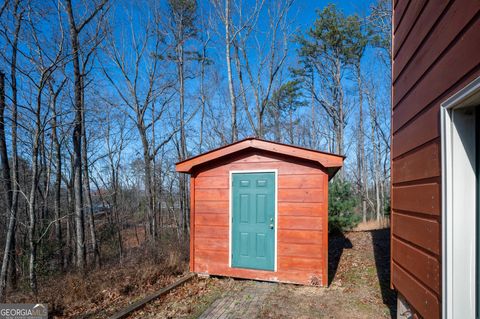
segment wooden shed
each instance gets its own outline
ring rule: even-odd
[[[323,152],[252,138],[248,138],[177,163],[176,171],[191,174],[191,202],[190,271],[198,273],[271,281],[324,285],[328,285],[328,182],[342,166],[345,157]]]
[[[392,174],[391,204],[392,286],[399,292],[398,314],[413,313],[414,317],[432,319],[478,318],[480,306],[480,235],[479,211],[480,148],[480,0],[429,1],[421,0],[393,0],[392,142],[391,155]]]

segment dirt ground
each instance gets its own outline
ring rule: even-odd
[[[344,235],[330,235],[329,248],[329,276],[330,286],[326,288],[314,287],[286,284],[278,284],[268,296],[258,311],[258,318],[395,318],[396,295],[389,287],[390,268],[389,263],[390,234],[388,229],[362,232],[351,232]],[[225,295],[245,288],[250,282],[246,280],[235,280],[227,278],[212,278],[204,279],[196,278],[133,314],[128,318],[196,318],[204,312],[215,300]]]

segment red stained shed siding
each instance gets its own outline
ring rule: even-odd
[[[191,257],[191,271],[207,274],[306,284],[320,284],[324,286],[328,284],[327,260],[328,248],[328,176],[322,167],[317,163],[257,150],[248,150],[227,159],[219,160],[209,166],[196,169],[192,173]],[[278,169],[278,186],[277,272],[234,268],[229,268],[229,170],[260,170],[262,169]]]
[[[394,2],[393,18],[392,127],[392,284],[406,299],[416,312],[417,316],[427,318],[441,318],[441,151],[440,128],[440,104],[447,98],[462,88],[480,75],[480,2],[475,0],[437,0],[433,1],[399,0]]]

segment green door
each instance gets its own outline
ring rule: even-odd
[[[274,271],[275,228],[275,173],[234,173],[232,176],[232,267],[257,269]]]

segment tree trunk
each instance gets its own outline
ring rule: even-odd
[[[89,175],[87,143],[86,130],[85,107],[83,77],[81,81],[82,89],[82,143],[82,156],[84,179],[83,181],[86,198],[86,207],[88,216],[92,249],[95,266],[100,266],[100,255],[97,241],[96,237],[95,222],[92,203],[90,181]]]
[[[317,149],[316,148],[318,147],[317,142],[316,122],[315,103],[314,93],[315,89],[315,82],[314,72],[311,72],[311,80],[310,78],[311,84],[310,92],[311,96],[311,102],[310,100],[311,106],[311,148]]]
[[[74,197],[75,205],[74,209],[76,237],[75,241],[76,249],[76,266],[83,271],[85,268],[86,252],[85,247],[83,197],[82,168],[82,152],[81,148],[82,128],[82,81],[81,79],[82,75],[80,71],[78,32],[74,17],[71,0],[66,0],[66,8],[68,16],[70,33],[71,47],[71,51],[73,63],[74,85],[74,109],[75,113],[73,135],[73,151],[74,161],[73,165],[74,183]]]
[[[377,128],[377,115],[375,102],[371,91],[369,96],[367,95],[368,99],[371,128],[370,135],[371,133],[371,140],[370,142],[372,146],[373,158],[374,181],[375,191],[375,196],[376,202],[375,204],[376,220],[380,221],[381,212],[382,208],[382,202],[380,196],[381,189],[380,180],[380,162],[379,146],[377,142],[377,134],[376,136]]]
[[[12,236],[10,245],[9,272],[9,280],[12,288],[16,288],[17,282],[16,253],[16,220],[18,209],[19,183],[18,160],[17,137],[18,104],[17,83],[16,73],[17,69],[17,59],[19,35],[20,33],[23,14],[18,12],[19,8],[20,0],[16,0],[14,6],[14,13],[16,21],[14,35],[14,39],[12,47],[11,70],[11,80],[12,108],[11,114],[12,118],[11,127],[11,135],[12,173],[11,177],[12,185],[12,202],[11,206],[13,211],[12,230]]]
[[[41,133],[41,109],[42,103],[41,99],[42,95],[42,85],[40,85],[37,97],[37,102],[35,124],[35,129],[33,138],[31,168],[32,172],[31,185],[28,203],[28,214],[29,218],[28,231],[29,253],[29,283],[32,291],[36,296],[38,292],[36,269],[37,255],[36,226],[37,221],[36,214],[36,193],[39,182],[39,153]]]
[[[251,114],[249,108],[246,91],[243,78],[243,74],[241,65],[240,60],[239,52],[239,48],[236,42],[234,42],[234,55],[235,65],[237,70],[238,76],[238,81],[240,86],[240,90],[244,107],[246,116],[249,123],[252,128],[253,132],[255,136],[259,136],[258,132]]]
[[[6,288],[8,271],[8,267],[10,260],[10,253],[15,221],[14,211],[12,205],[12,188],[11,175],[5,133],[5,120],[4,113],[6,105],[5,100],[5,74],[0,71],[0,150],[1,166],[3,174],[3,186],[6,193],[6,206],[8,214],[7,217],[8,222],[4,253],[3,258],[0,275],[0,303],[5,303],[6,297]]]
[[[52,103],[52,139],[54,144],[55,152],[55,167],[56,165],[54,188],[54,207],[55,229],[56,247],[58,250],[58,262],[61,270],[64,270],[64,253],[63,243],[61,221],[61,185],[62,173],[61,146],[58,138],[57,127],[57,119],[56,102],[55,99]]]
[[[334,81],[334,102],[336,105],[336,118],[334,121],[334,125],[336,136],[336,153],[340,155],[344,155],[344,134],[345,120],[343,100],[343,89],[341,79],[341,63],[337,60],[335,64],[336,69]],[[337,174],[337,178],[341,180],[345,179],[344,178],[344,170],[341,168]]]
[[[280,111],[279,106],[275,106],[277,107],[273,107],[272,113],[273,111],[274,130],[274,138],[276,142],[282,142],[281,126]]]
[[[184,66],[184,45],[183,43],[184,39],[183,30],[183,26],[180,22],[178,26],[179,30],[179,37],[180,43],[178,43],[177,48],[178,64],[177,62],[179,80],[180,90],[180,161],[186,159],[187,155],[187,150],[185,133],[184,108],[185,89]],[[183,230],[187,233],[189,229],[188,220],[188,196],[187,191],[186,178],[185,174],[180,174],[179,183],[180,181],[180,191],[181,209]]]
[[[366,200],[368,189],[367,180],[368,180],[365,162],[364,126],[363,105],[363,86],[361,74],[360,61],[355,64],[355,71],[357,79],[357,83],[359,98],[359,117],[357,131],[357,172],[359,184],[359,192],[362,203],[362,211],[363,221],[366,222],[367,218]]]
[[[225,0],[225,35],[226,55],[227,71],[229,90],[230,97],[231,103],[231,141],[234,142],[238,140],[237,115],[237,110],[236,99],[233,80],[231,54],[230,49],[231,45],[230,32],[230,0]]]
[[[141,138],[143,149],[144,168],[145,174],[144,178],[145,188],[147,196],[147,212],[148,232],[151,238],[155,240],[156,228],[156,222],[153,217],[153,213],[152,209],[153,205],[152,179],[152,175],[151,158],[149,149],[149,145],[145,129],[139,119],[138,124],[138,129]]]

